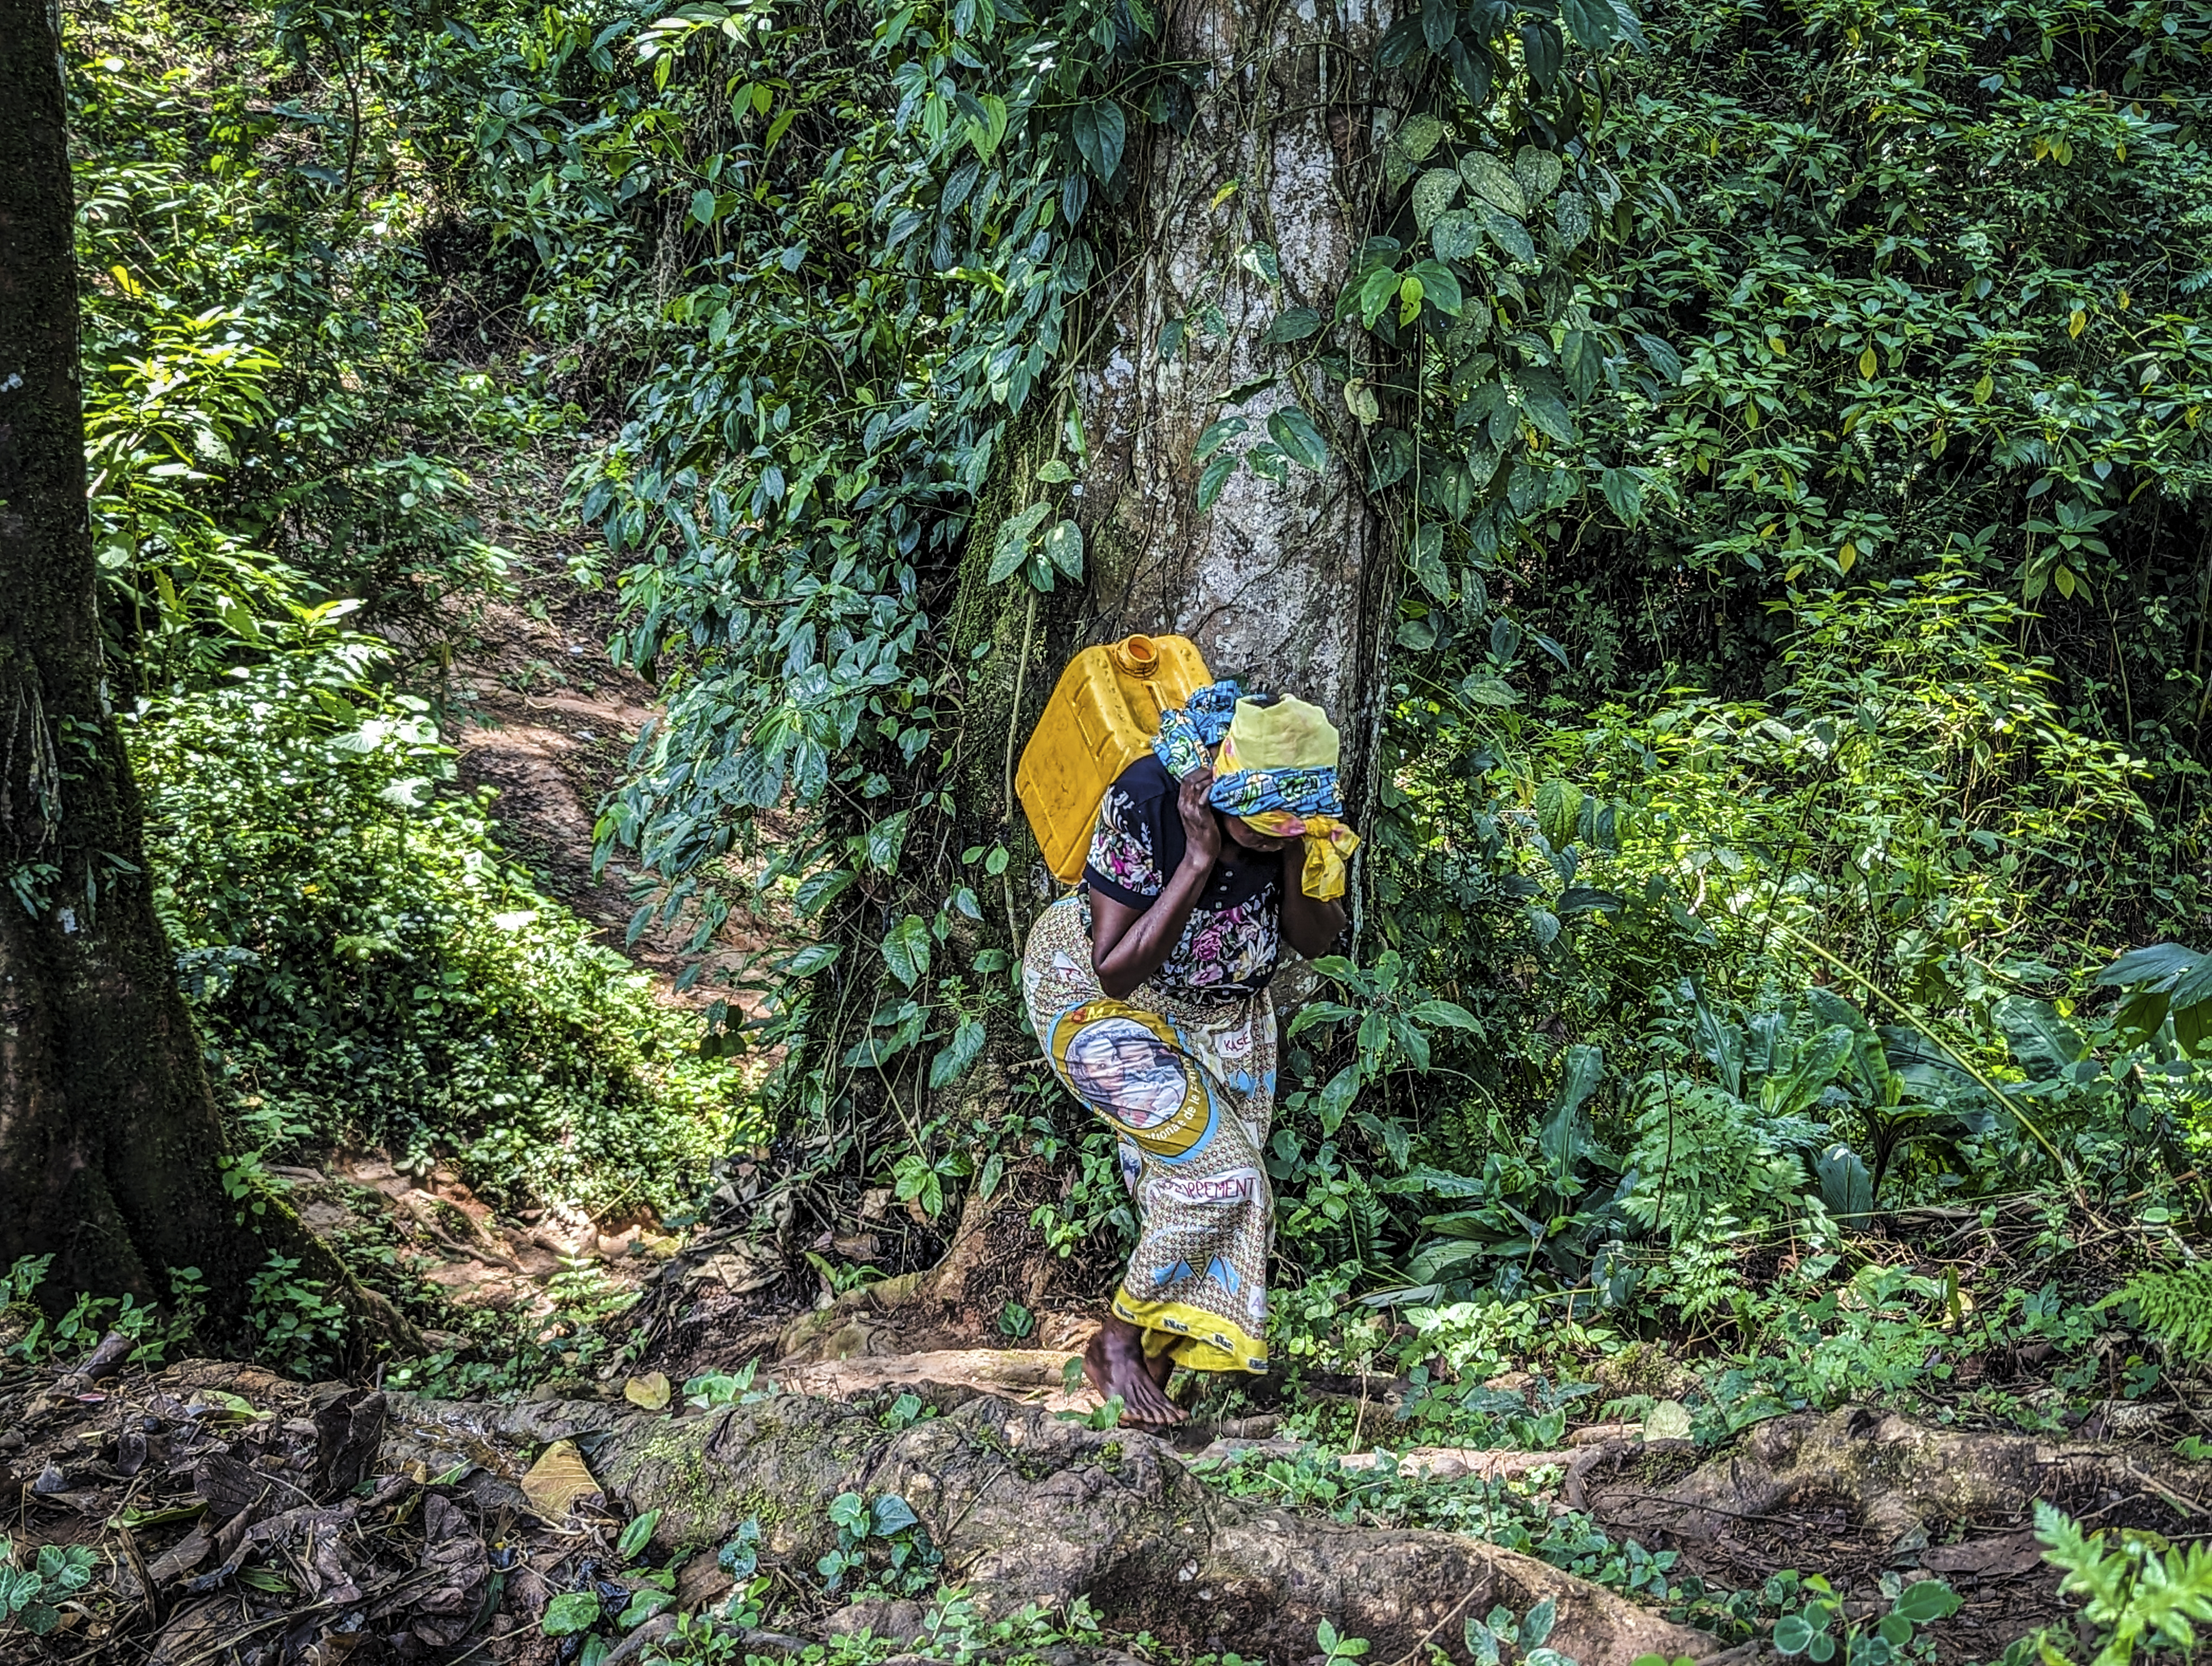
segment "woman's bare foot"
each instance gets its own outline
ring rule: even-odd
[[[1144,1361],[1146,1372],[1164,1393],[1167,1390],[1176,1369],[1175,1363],[1170,1353],[1164,1351],[1158,1354],[1146,1353]]]
[[[1188,1414],[1166,1397],[1164,1382],[1155,1380],[1152,1361],[1146,1359],[1141,1330],[1110,1312],[1082,1355],[1085,1377],[1103,1399],[1121,1398],[1125,1420],[1134,1424],[1170,1425],[1183,1421]],[[1158,1361],[1171,1371],[1173,1363],[1162,1354]]]

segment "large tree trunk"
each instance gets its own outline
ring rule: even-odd
[[[1327,0],[1316,10],[1270,0],[1191,0],[1165,10],[1164,59],[1206,64],[1208,81],[1188,132],[1155,125],[1122,231],[1139,263],[1124,288],[1109,277],[1102,343],[1076,386],[1091,459],[1082,479],[1086,538],[1093,552],[1088,640],[1110,640],[1132,630],[1176,630],[1197,641],[1213,670],[1322,702],[1343,733],[1355,806],[1370,761],[1358,737],[1372,737],[1395,536],[1362,491],[1358,434],[1337,383],[1295,362],[1317,344],[1266,344],[1267,326],[1288,308],[1308,306],[1328,317],[1370,231],[1380,173],[1375,160],[1378,81],[1367,65],[1400,8]],[[1209,423],[1237,416],[1247,421],[1232,452],[1266,440],[1267,417],[1299,404],[1331,441],[1328,465],[1317,471],[1294,466],[1280,483],[1240,467],[1209,510],[1200,511],[1194,448]],[[1364,334],[1346,325],[1317,339],[1357,352]],[[1274,252],[1280,286],[1265,276],[1266,258],[1254,245]],[[1229,394],[1274,378],[1233,404]],[[1226,334],[1209,333],[1214,306]]]
[[[1397,530],[1364,490],[1361,433],[1336,382],[1298,360],[1315,347],[1366,357],[1352,367],[1368,382],[1388,379],[1397,366],[1373,363],[1374,338],[1349,325],[1289,346],[1266,344],[1267,325],[1286,309],[1307,306],[1328,318],[1369,234],[1378,190],[1382,83],[1367,66],[1401,8],[1328,3],[1315,15],[1275,0],[1190,0],[1166,11],[1160,58],[1205,68],[1189,126],[1150,125],[1132,188],[1118,204],[1094,203],[1082,228],[1106,252],[1094,305],[1078,319],[1073,404],[1085,446],[1070,509],[1085,532],[1087,584],[1040,598],[1024,583],[987,580],[997,526],[1045,492],[1036,475],[1048,458],[1066,459],[1063,405],[1039,398],[1006,446],[969,531],[968,554],[946,623],[953,663],[979,665],[952,776],[963,818],[950,848],[1004,840],[1018,860],[983,891],[975,941],[1001,938],[1018,958],[1030,924],[1053,891],[1013,794],[1014,761],[1060,672],[1077,648],[1137,631],[1190,635],[1216,672],[1322,702],[1344,736],[1345,800],[1358,822],[1371,793]],[[1231,453],[1268,440],[1267,417],[1302,406],[1330,441],[1327,465],[1273,481],[1243,465],[1204,511],[1194,448],[1217,418],[1244,418]],[[1002,1006],[985,1055],[958,1089],[969,1106],[985,1113],[1006,1103],[1009,1075],[1036,1066],[1036,1043]],[[896,1292],[987,1311],[1006,1290],[981,1287],[956,1256],[939,1274]],[[884,1305],[882,1293],[855,1295],[793,1339],[815,1354],[842,1331],[847,1314]],[[994,1211],[971,1198],[955,1240],[981,1240]],[[1276,982],[1279,1004],[1311,991],[1311,974],[1295,967]]]
[[[142,812],[103,666],[86,491],[70,175],[66,149],[57,15],[40,0],[0,3],[0,869],[7,894],[0,897],[0,1268],[25,1255],[53,1254],[47,1294],[90,1291],[166,1299],[171,1268],[198,1268],[216,1316],[235,1319],[246,1309],[247,1280],[274,1248],[301,1258],[362,1305],[342,1268],[276,1199],[261,1200],[260,1235],[241,1225],[218,1167],[228,1144],[153,902],[142,836]]]

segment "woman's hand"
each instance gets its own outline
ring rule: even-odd
[[[1182,781],[1178,793],[1178,809],[1186,839],[1185,863],[1200,863],[1209,872],[1220,854],[1223,836],[1220,821],[1208,799],[1215,778],[1212,769],[1202,768]]]
[[[1214,776],[1203,769],[1180,784],[1176,802],[1187,842],[1183,857],[1158,896],[1138,909],[1093,891],[1091,900],[1093,961],[1103,992],[1115,999],[1123,998],[1158,971],[1182,935],[1197,900],[1210,882],[1224,838],[1221,822],[1207,800]]]

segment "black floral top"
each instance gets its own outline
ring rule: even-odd
[[[1251,853],[1227,839],[1177,945],[1150,982],[1170,994],[1212,999],[1248,996],[1267,987],[1279,956],[1283,862],[1279,854]],[[1183,860],[1187,842],[1177,805],[1177,784],[1155,757],[1146,756],[1127,768],[1105,793],[1084,873],[1085,889],[1140,910],[1149,907]]]

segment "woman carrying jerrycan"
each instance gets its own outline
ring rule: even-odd
[[[1204,668],[1188,642],[1136,637],[1078,658],[1023,759],[1022,795],[1050,861],[1072,878],[1075,851],[1084,851],[1078,889],[1048,909],[1030,930],[1024,957],[1024,995],[1034,1031],[1060,1080],[1115,1130],[1140,1236],[1103,1324],[1083,1356],[1086,1377],[1103,1396],[1120,1396],[1129,1421],[1164,1426],[1185,1416],[1165,1392],[1173,1370],[1263,1371],[1273,1198],[1262,1159],[1275,1092],[1277,1037],[1268,987],[1284,943],[1309,958],[1326,952],[1344,927],[1345,860],[1358,842],[1340,819],[1338,735],[1322,708],[1292,696],[1245,693],[1233,679],[1208,683],[1183,696],[1163,665]],[[1106,770],[1135,751],[1096,802],[1086,850],[1073,818]]]

